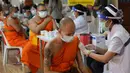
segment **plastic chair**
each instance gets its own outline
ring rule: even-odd
[[[4,48],[3,52],[4,50],[3,59],[3,65],[6,65],[8,62],[8,58],[9,50],[20,50],[20,55],[22,58],[22,47],[11,46],[8,42],[2,30],[0,30],[0,32],[1,32],[4,43]],[[22,62],[22,66],[24,70],[24,64]]]

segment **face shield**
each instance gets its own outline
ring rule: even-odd
[[[74,12],[79,12],[85,14],[83,15],[86,20],[87,18],[87,13],[78,9],[77,9],[74,7],[72,7],[73,17],[74,15],[75,17]]]
[[[72,7],[72,11],[76,11],[78,12],[85,13],[83,11],[79,10],[74,7]]]

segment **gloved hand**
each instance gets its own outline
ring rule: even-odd
[[[89,44],[84,47],[87,48],[87,50],[95,50],[99,47],[97,47],[91,44]]]
[[[86,49],[84,45],[82,45],[84,44],[80,42],[79,44],[79,48],[84,55],[88,56],[92,51]]]
[[[84,55],[86,55],[87,58],[91,52],[92,54],[92,51],[91,50],[83,49],[84,50],[80,50],[82,51]]]

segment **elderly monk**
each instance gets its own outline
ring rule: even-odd
[[[74,36],[73,36],[75,32],[75,26],[73,20],[71,18],[65,17],[67,18],[63,18],[60,22],[61,26],[60,24],[60,29],[58,30],[58,34],[56,38],[55,38],[51,41],[47,43],[44,49],[44,73],[77,73],[81,72],[82,73],[88,73],[88,72],[84,65],[83,64],[82,57],[81,59],[81,54],[79,48],[79,42],[80,44],[78,37]],[[77,68],[75,71],[73,66],[75,62],[75,59],[78,65],[79,71],[79,72],[78,72]]]
[[[15,7],[11,7],[9,11],[10,12],[8,16],[7,16],[5,20],[4,18],[4,33],[6,38],[11,46],[19,46],[24,47],[28,40],[26,40],[27,35],[26,37],[24,30],[20,24],[20,23],[17,17],[17,12]]]
[[[37,36],[38,35],[40,35],[40,31],[43,30],[52,31],[54,26],[53,24],[53,20],[51,16],[48,15],[48,13],[47,9],[44,4],[39,4],[37,9],[37,13],[36,16],[33,17],[29,22],[28,26],[30,30],[29,42],[27,44],[23,50],[22,57],[22,61],[26,66],[26,68],[30,69],[26,72],[30,72],[31,71],[32,73],[36,73],[38,69],[39,67],[40,69],[40,57],[39,46],[39,42]]]

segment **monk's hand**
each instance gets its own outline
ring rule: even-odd
[[[45,22],[49,22],[53,19],[51,17],[47,17],[46,19],[45,17]]]

